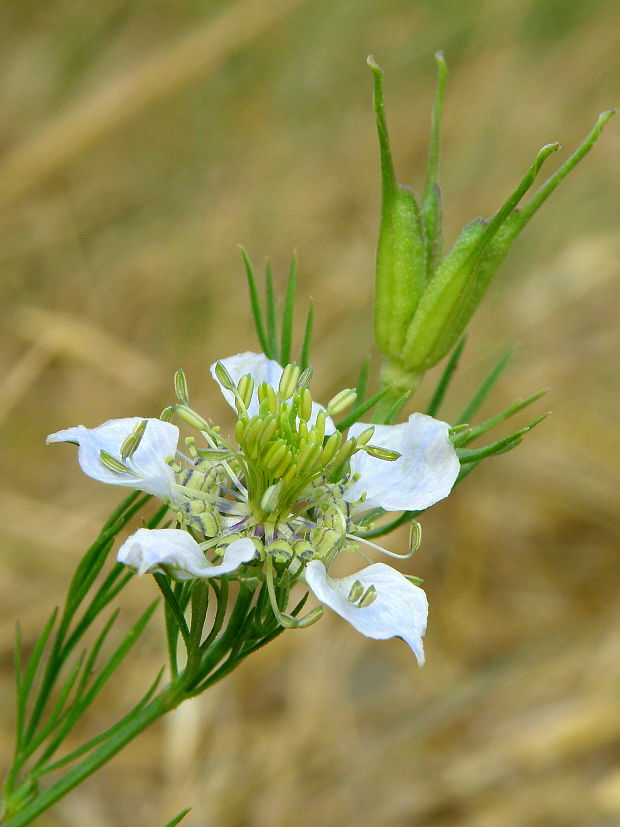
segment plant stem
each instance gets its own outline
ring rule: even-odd
[[[31,801],[18,812],[1,822],[2,827],[24,827],[108,761],[130,741],[157,719],[177,706],[184,699],[184,693],[176,686],[170,685],[133,718],[120,730],[113,735],[88,757],[62,778]]]

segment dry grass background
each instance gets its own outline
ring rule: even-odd
[[[377,153],[365,56],[372,51],[385,68],[389,116],[400,179],[420,186],[434,80],[433,51],[443,47],[450,65],[442,174],[450,235],[474,215],[492,213],[541,145],[556,138],[570,151],[602,110],[619,102],[620,14],[614,0],[473,0],[469,3],[393,0],[249,0],[226,2],[11,0],[0,5],[0,236],[2,473],[0,511],[4,537],[0,559],[0,766],[8,759],[13,738],[11,640],[16,615],[32,638],[54,602],[61,600],[70,571],[119,493],[81,478],[72,449],[44,447],[46,432],[124,415],[156,415],[171,398],[172,371],[183,365],[197,406],[217,419],[228,416],[206,370],[213,359],[255,346],[236,244],[242,242],[258,262],[268,254],[281,275],[293,247],[299,253],[301,306],[310,294],[316,300],[315,387],[319,399],[352,380],[360,355],[371,351],[372,265],[378,206]],[[614,120],[593,152],[559,190],[516,246],[472,326],[471,344],[445,415],[450,418],[505,345],[524,342],[486,412],[549,384],[552,417],[514,454],[490,461],[424,518],[424,545],[406,569],[424,577],[431,604],[426,667],[419,672],[402,641],[372,643],[330,614],[308,631],[285,634],[220,685],[143,736],[37,823],[44,827],[161,825],[188,804],[187,827],[290,825],[583,825],[600,827],[620,824],[620,612],[618,602],[618,391],[619,131]],[[158,622],[150,628],[116,691],[108,694],[83,732],[105,725],[137,695],[165,657]],[[129,624],[154,591],[146,579],[132,583],[123,596],[122,624]]]

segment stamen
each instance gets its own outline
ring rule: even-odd
[[[356,543],[362,543],[386,555],[396,559],[409,559],[416,549],[411,550],[406,554],[399,554],[388,550],[376,544],[365,538],[351,534],[347,534],[346,537]],[[362,554],[367,560],[369,558]],[[361,550],[358,549],[361,555]]]
[[[131,458],[138,448],[144,435],[149,420],[144,419],[137,424],[129,435],[121,444],[120,453],[121,458],[124,462],[127,458]]]

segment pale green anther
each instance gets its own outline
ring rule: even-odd
[[[298,424],[297,429],[299,440],[299,444],[301,448],[302,443],[306,444],[308,440],[309,436],[309,432],[308,427],[306,421],[300,420]]]
[[[188,405],[189,401],[188,387],[186,377],[183,370],[179,368],[174,375],[174,383],[175,393],[179,401],[183,404]]]
[[[165,422],[170,422],[173,420],[176,409],[176,406],[167,406],[161,413],[159,419]]]
[[[374,603],[377,597],[377,590],[372,584],[366,591],[360,599],[358,604],[359,608],[365,608],[369,606]]]
[[[341,534],[335,530],[328,527],[317,532],[315,536],[314,551],[315,558],[320,559],[325,557],[335,550],[341,541]]]
[[[337,468],[349,459],[358,449],[357,441],[354,437],[345,442],[332,460],[332,464]],[[367,446],[365,446],[363,450],[367,450]]]
[[[420,546],[422,537],[422,527],[417,521],[413,520],[411,523],[409,539],[409,547],[410,555],[417,551]]]
[[[242,376],[238,384],[237,389],[239,397],[246,409],[249,405],[251,401],[254,388],[254,378],[249,374]]]
[[[360,599],[364,593],[364,587],[362,583],[357,579],[352,585],[348,595],[348,600],[353,603],[357,603]]]
[[[400,458],[401,454],[399,452],[388,449],[382,448],[379,446],[367,445],[362,448],[368,455],[389,462],[395,461]]]
[[[207,511],[193,515],[190,521],[192,525],[197,524],[200,528],[204,536],[209,538],[214,537],[220,533],[220,525],[218,520],[212,512]]]
[[[307,423],[312,415],[312,398],[310,390],[307,387],[300,391],[299,398],[300,398],[298,412],[300,419]]]
[[[196,447],[196,441],[195,437],[191,436],[187,436],[184,441],[189,454],[192,458],[197,458],[199,455],[198,449]]]
[[[143,420],[137,424],[127,438],[122,442],[120,450],[120,456],[123,461],[131,457],[135,452],[139,446],[145,432],[148,422],[147,420]]]
[[[109,469],[116,473],[129,474],[133,476],[139,476],[134,472],[124,463],[114,457],[104,450],[100,450],[99,454],[101,462]]]
[[[264,425],[264,420],[258,416],[254,416],[247,422],[245,424],[243,435],[243,444],[248,448],[252,448],[259,439]],[[241,443],[241,439],[237,441]]]
[[[238,444],[241,444],[248,425],[247,421],[243,418],[239,418],[235,426],[235,437]]]
[[[276,414],[278,410],[278,404],[275,391],[273,387],[266,383],[262,383],[258,389],[258,398],[260,403],[266,403],[267,410],[272,414]]]
[[[357,436],[356,439],[358,446],[362,447],[367,444],[374,434],[375,428],[372,426],[370,426]]]
[[[324,610],[322,605],[318,605],[309,610],[306,614],[297,621],[297,628],[306,628],[318,621],[323,616]]]
[[[277,428],[277,419],[275,415],[269,414],[263,421],[263,427],[259,437],[258,438],[258,442],[260,446],[265,446],[273,436]]]
[[[296,463],[293,463],[287,470],[285,475],[283,476],[282,480],[287,486],[293,483],[295,479],[298,475],[298,468]]]
[[[285,366],[279,382],[279,392],[283,400],[287,400],[291,398],[298,387],[298,383],[301,371],[298,365],[293,363]]]
[[[426,283],[426,241],[419,210],[415,197],[410,190],[397,184],[395,177],[384,110],[382,71],[373,58],[369,56],[368,63],[374,74],[374,103],[380,151],[382,190],[381,219],[376,259],[374,328],[376,341],[380,351],[386,356],[398,359],[404,340],[407,326],[418,304]]]
[[[261,498],[260,506],[262,511],[269,513],[277,510],[280,502],[280,497],[282,489],[282,481],[268,487]]]
[[[312,472],[317,464],[323,450],[320,444],[316,443],[312,443],[303,447],[297,457],[297,472],[300,475]]]
[[[215,375],[222,386],[228,390],[235,392],[236,388],[235,384],[223,363],[218,361],[215,367]]]
[[[279,465],[287,454],[288,450],[286,444],[283,440],[279,439],[269,448],[264,458],[264,465],[267,470],[273,473],[273,472]]]
[[[313,374],[313,368],[309,366],[301,373],[297,385],[297,390],[301,391],[308,388],[310,382]]]
[[[342,435],[340,432],[336,431],[328,438],[321,452],[321,464],[324,466],[328,464],[333,458],[336,453],[339,449],[342,442]]]
[[[175,408],[175,412],[189,425],[199,431],[210,431],[208,422],[197,413],[190,408],[184,405],[177,405]]]
[[[265,548],[265,552],[273,557],[278,562],[285,562],[291,559],[293,555],[293,548],[286,540],[278,539],[269,544]]]
[[[357,393],[356,390],[347,388],[340,391],[328,402],[327,409],[327,413],[330,415],[336,415],[348,409],[355,401],[357,397]]]
[[[326,417],[325,413],[321,410],[317,415],[313,429],[316,433],[316,439],[319,443],[323,442],[325,435],[325,425]]]
[[[291,451],[287,448],[285,453],[281,459],[279,463],[273,470],[273,477],[279,478],[283,476],[287,471],[292,461],[292,456]]]
[[[306,540],[300,539],[293,542],[293,548],[294,554],[304,560],[308,560],[312,559],[314,552],[314,547]]]

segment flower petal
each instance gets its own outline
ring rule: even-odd
[[[425,592],[396,570],[382,563],[373,564],[350,576],[336,579],[329,577],[323,563],[319,559],[308,562],[305,572],[306,582],[320,601],[326,604],[355,627],[362,634],[375,639],[385,639],[397,636],[405,640],[413,651],[420,665],[424,663],[422,638],[426,629],[428,604]],[[376,599],[368,606],[362,608],[348,600],[350,589],[357,580],[365,590],[373,585],[377,593]]]
[[[117,555],[118,561],[127,565],[136,570],[139,575],[147,572],[166,571],[175,579],[180,580],[218,576],[235,571],[243,563],[248,562],[255,556],[256,548],[250,539],[237,539],[228,546],[219,565],[213,565],[206,558],[199,545],[188,532],[178,529],[149,529],[141,528],[129,537],[120,548]]]
[[[413,413],[406,423],[395,425],[377,425],[370,444],[400,452],[400,458],[391,462],[379,459],[360,451],[351,458],[351,471],[361,477],[345,491],[345,500],[355,502],[365,493],[367,498],[363,505],[365,509],[381,507],[387,511],[410,510],[421,510],[432,505],[449,494],[458,476],[460,465],[456,452],[449,438],[449,425],[424,414]],[[349,430],[349,436],[356,436],[369,426],[362,423],[356,423]]]
[[[124,462],[132,473],[117,472],[109,468],[101,461],[100,452],[104,451],[120,461],[120,450],[124,441],[142,420],[139,416],[121,419],[110,420],[91,430],[81,425],[51,434],[46,439],[46,443],[70,442],[79,444],[78,461],[85,474],[101,482],[137,489],[152,494],[161,499],[167,498],[174,499],[174,473],[165,460],[175,455],[180,431],[175,425],[156,419],[147,419],[147,425],[139,445],[132,456]]]
[[[258,414],[259,406],[257,395],[257,387],[265,382],[277,390],[283,370],[282,366],[278,362],[271,360],[264,354],[246,352],[220,360],[236,386],[241,378],[248,374],[253,377],[255,389],[251,401],[248,407],[248,415],[252,417]],[[218,384],[224,397],[231,407],[236,410],[234,393],[223,387],[215,373],[216,362],[210,368],[212,376]],[[319,411],[326,411],[324,407],[313,401],[312,412],[309,424],[314,424]],[[335,426],[330,417],[326,417],[325,433],[329,435],[335,432]]]

